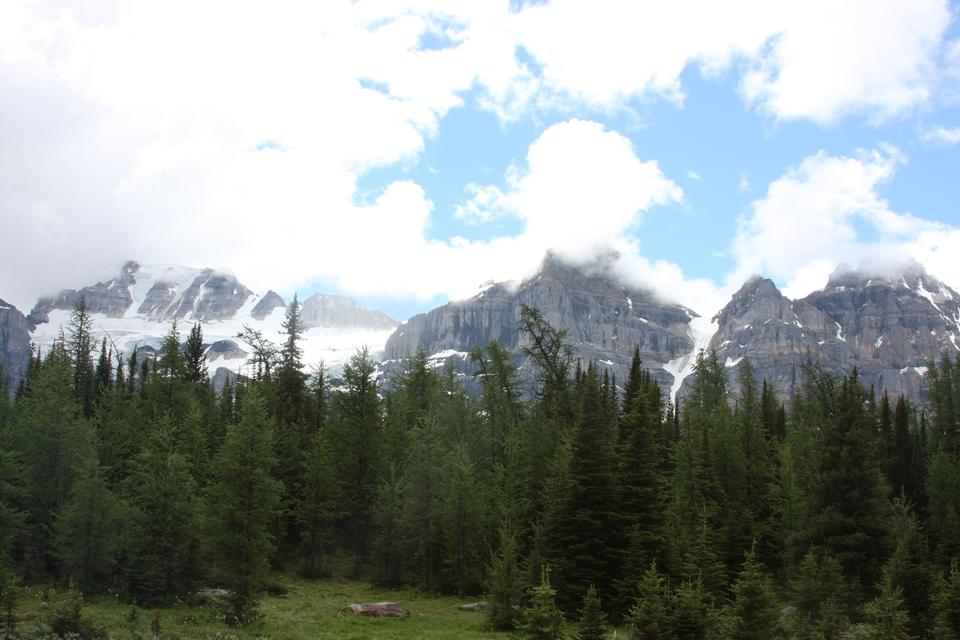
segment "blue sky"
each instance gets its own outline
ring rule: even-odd
[[[229,268],[256,290],[342,292],[400,319],[474,292],[483,282],[528,276],[548,249],[580,263],[609,248],[620,252],[619,275],[712,315],[747,275],[761,272],[796,297],[820,286],[838,261],[882,268],[914,258],[953,287],[960,287],[960,179],[960,34],[956,5],[942,0],[896,3],[850,2],[679,2],[664,6],[624,2],[452,3],[445,1],[285,3],[245,7],[172,1],[159,8],[118,0],[85,3],[9,2],[0,9],[0,218],[8,232],[0,295],[25,308],[45,292],[109,277],[125,259]]]

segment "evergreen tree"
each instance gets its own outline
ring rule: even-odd
[[[74,380],[71,364],[62,342],[56,341],[42,365],[36,368],[27,393],[17,403],[11,439],[12,446],[23,464],[27,525],[31,534],[26,538],[26,577],[31,578],[53,575],[56,557],[53,538],[55,515],[68,500],[80,464],[95,455],[94,436],[89,424],[82,418],[80,406],[74,399],[73,388]]]
[[[671,614],[670,627],[670,635],[666,637],[688,640],[705,640],[712,626],[712,613],[700,582],[684,581],[676,590],[672,597],[668,608]]]
[[[54,525],[55,531],[56,553],[62,564],[64,574],[82,590],[94,589],[107,583],[116,567],[118,553],[122,542],[124,526],[126,522],[126,509],[106,484],[101,469],[93,457],[81,463],[78,473],[79,477],[72,487],[69,498],[57,515]]]
[[[929,565],[929,549],[916,516],[903,499],[896,499],[894,503],[894,514],[892,531],[896,541],[895,551],[884,567],[884,583],[888,585],[888,597],[892,597],[894,591],[899,590],[908,614],[913,623],[913,630],[922,633],[926,626],[926,615],[930,607],[933,584],[933,574]]]
[[[558,640],[561,636],[564,619],[563,615],[556,605],[556,591],[550,586],[550,571],[548,566],[541,571],[541,581],[539,585],[530,589],[530,608],[526,611],[523,622],[519,627],[530,640]]]
[[[742,572],[733,587],[732,613],[734,617],[734,637],[740,640],[766,640],[773,637],[777,622],[778,613],[772,584],[769,576],[757,559],[756,552],[752,549],[747,553]]]
[[[192,327],[188,336],[186,344],[185,363],[185,370],[184,377],[186,381],[196,384],[207,385],[209,377],[206,361],[206,348],[204,344],[201,325],[198,321]]]
[[[494,630],[513,630],[518,620],[519,605],[523,594],[524,582],[519,563],[517,538],[509,520],[505,518],[498,530],[499,544],[491,559],[487,574],[487,588],[490,594],[490,605],[488,611],[489,626]]]
[[[197,506],[195,502],[196,485],[190,471],[190,464],[187,458],[176,446],[173,425],[168,415],[162,415],[151,425],[143,448],[134,460],[129,483],[129,493],[134,511],[134,535],[128,567],[132,592],[136,600],[147,605],[166,600],[175,595],[185,594],[198,576]]]
[[[95,387],[92,332],[93,322],[88,310],[85,298],[81,295],[72,309],[69,322],[69,336],[66,343],[67,352],[72,366],[73,376],[73,394],[80,404],[83,414],[88,417],[92,415],[94,407]]]
[[[606,617],[601,607],[601,602],[595,587],[591,585],[585,594],[579,622],[579,628],[576,637],[577,640],[603,640],[607,637],[606,628]]]
[[[854,373],[842,381],[822,409],[826,416],[821,436],[813,499],[815,518],[813,524],[813,541],[824,548],[840,562],[847,577],[865,591],[876,583],[880,570],[880,558],[883,553],[885,532],[883,515],[886,490],[880,482],[880,471],[876,456],[866,393]]]
[[[659,573],[655,562],[651,562],[638,585],[638,591],[636,602],[628,613],[626,621],[630,640],[666,640],[670,629],[670,614],[668,608],[668,596],[663,577]]]
[[[864,612],[868,622],[862,625],[858,625],[854,632],[856,638],[866,640],[911,640],[915,637],[909,632],[910,620],[904,606],[904,602],[901,590],[887,583],[883,588],[879,596],[865,605]]]
[[[446,585],[449,590],[458,595],[475,591],[483,585],[483,573],[482,536],[484,532],[483,494],[481,485],[478,481],[475,466],[464,443],[457,443],[454,447],[445,470],[445,479],[442,494],[442,528],[445,539],[444,543],[445,557],[443,561]]]
[[[933,606],[934,623],[933,628],[933,637],[937,640],[960,640],[960,568],[958,568],[958,560],[954,559],[951,564],[949,573],[939,579]]]
[[[337,465],[337,482],[342,488],[338,510],[344,515],[346,541],[354,556],[353,574],[358,577],[367,558],[371,527],[372,510],[380,480],[380,439],[382,427],[382,414],[374,372],[374,365],[366,349],[353,356],[343,369],[341,390],[335,397],[335,410],[336,418],[332,424],[331,442]]]
[[[599,376],[591,363],[582,382],[580,410],[572,441],[569,469],[569,489],[556,516],[549,524],[555,535],[556,545],[550,555],[551,562],[556,564],[560,587],[559,599],[563,610],[572,611],[590,585],[597,585],[601,594],[609,594],[619,568],[616,540],[617,527],[621,525],[616,512],[616,491],[614,447],[610,425],[603,422],[602,399]]]
[[[301,534],[300,549],[303,560],[303,573],[308,577],[316,577],[327,574],[328,570],[324,563],[324,557],[332,551],[335,525],[339,515],[335,508],[339,491],[334,474],[334,468],[329,446],[325,441],[322,433],[316,433],[311,447],[304,454],[304,473],[299,487],[297,513]]]
[[[224,585],[231,591],[232,621],[239,623],[249,619],[255,609],[258,593],[262,588],[269,569],[269,559],[274,547],[270,528],[279,506],[281,487],[271,474],[275,461],[273,446],[273,426],[267,416],[266,402],[259,387],[254,385],[245,393],[239,423],[229,426],[222,446],[216,458],[213,481],[207,492],[208,532],[209,552],[216,565],[217,572]]]

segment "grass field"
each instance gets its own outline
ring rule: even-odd
[[[261,602],[259,620],[242,627],[231,627],[225,624],[223,613],[216,605],[196,606],[182,605],[160,609],[137,609],[108,595],[88,598],[84,601],[83,616],[91,618],[96,626],[106,631],[110,638],[147,640],[153,637],[154,619],[158,616],[160,636],[164,638],[199,639],[203,638],[238,639],[268,638],[272,640],[295,639],[390,640],[420,639],[489,640],[517,638],[517,634],[484,631],[485,616],[480,613],[459,611],[458,606],[471,600],[422,594],[415,591],[378,590],[368,583],[342,580],[309,581],[289,575],[279,575],[274,580],[288,591],[283,595],[266,595]],[[20,630],[28,635],[49,625],[55,614],[63,608],[69,597],[68,592],[32,587],[24,589],[16,609]],[[339,611],[350,602],[397,601],[405,605],[412,613],[408,618],[370,618]]]

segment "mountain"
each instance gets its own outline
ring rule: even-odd
[[[119,349],[128,354],[136,349],[148,354],[155,353],[173,321],[179,322],[181,335],[185,338],[191,324],[201,323],[207,350],[208,365],[211,372],[225,368],[219,379],[227,378],[226,372],[241,373],[251,349],[235,336],[245,325],[280,343],[287,303],[272,289],[261,295],[254,293],[231,274],[212,269],[143,265],[132,261],[125,264],[116,277],[76,290],[65,290],[54,296],[41,298],[24,321],[33,340],[42,347],[48,347],[68,325],[70,312],[82,295],[92,317],[96,341],[105,336]],[[377,356],[397,323],[383,313],[365,309],[347,297],[315,294],[302,303],[304,361],[311,365],[323,362],[334,371],[361,347],[366,346]]]
[[[469,350],[495,339],[508,349],[517,353],[528,338],[518,330],[522,304],[537,308],[552,325],[567,332],[575,355],[584,361],[595,360],[620,381],[625,381],[635,345],[639,347],[644,364],[662,386],[670,387],[696,343],[689,323],[698,315],[683,306],[661,300],[652,290],[625,286],[613,275],[609,261],[600,260],[584,267],[573,266],[552,255],[547,255],[537,274],[518,284],[504,283],[492,284],[470,299],[446,304],[427,313],[412,317],[390,336],[384,350],[388,363],[401,361],[421,349],[436,362],[452,360],[462,372],[471,370],[465,363]],[[532,379],[529,367],[520,370]]]
[[[0,360],[3,364],[7,382],[13,390],[17,383],[25,373],[31,354],[31,348],[28,322],[25,316],[14,306],[0,299]]]
[[[789,300],[767,279],[756,277],[744,284],[715,318],[718,328],[709,345],[727,367],[731,383],[736,387],[736,373],[747,356],[756,371],[756,378],[769,380],[783,398],[789,397],[800,386],[803,365],[818,364],[825,372],[844,376],[856,367],[862,383],[895,396],[901,393],[916,401],[923,401],[926,389],[924,377],[929,361],[960,350],[960,296],[914,262],[886,274],[878,274],[841,265],[830,277],[825,288],[796,301]]]

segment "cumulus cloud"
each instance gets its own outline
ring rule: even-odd
[[[921,219],[909,213],[894,211],[879,191],[906,160],[896,148],[861,151],[857,156],[835,156],[822,151],[805,159],[769,185],[765,196],[754,201],[742,219],[731,250],[738,266],[727,276],[726,289],[735,287],[752,273],[763,273],[785,284],[784,293],[792,297],[800,297],[824,285],[828,276],[840,261],[850,264],[893,265],[915,258],[953,287],[960,286],[960,270],[950,258],[951,252],[960,249],[960,230],[944,224]]]
[[[779,120],[806,119],[827,124],[854,112],[880,119],[899,115],[927,102],[936,84],[943,36],[952,16],[946,0],[922,0],[910,3],[855,1],[774,2],[758,0],[713,3],[691,0],[666,3],[626,3],[613,0],[585,3],[574,0],[557,0],[520,11],[512,21],[520,42],[542,66],[543,86],[561,106],[566,101],[585,102],[599,109],[617,109],[628,99],[654,95],[680,103],[684,97],[681,75],[691,65],[709,76],[734,67],[743,70],[741,88],[745,102]]]
[[[355,293],[407,296],[463,295],[484,279],[517,277],[549,247],[584,256],[603,243],[614,245],[645,269],[675,274],[666,263],[644,263],[626,236],[642,211],[683,198],[680,189],[653,160],[640,160],[627,139],[594,123],[574,119],[544,130],[502,186],[475,185],[457,212],[462,219],[479,223],[509,214],[525,223],[521,234],[482,241],[427,238],[434,205],[421,186],[405,180],[386,185],[368,200],[358,197],[358,181],[371,169],[415,162],[448,113],[471,100],[508,120],[544,108],[589,107],[614,111],[633,99],[653,96],[683,102],[682,73],[693,65],[708,75],[732,69],[741,75],[745,101],[778,119],[805,118],[826,123],[851,112],[883,117],[908,111],[929,98],[949,9],[943,0],[802,4],[739,0],[735,4],[706,2],[642,3],[556,1],[511,10],[508,2],[456,3],[447,0],[280,2],[263,5],[173,0],[161,4],[107,0],[72,2],[13,0],[0,4],[0,211],[5,235],[0,241],[8,267],[0,274],[0,294],[27,308],[38,294],[108,276],[125,259],[231,267],[250,287],[291,289],[321,277]]]
[[[922,136],[924,141],[936,144],[955,145],[960,143],[960,127],[954,126],[955,127],[937,126],[926,131]]]

